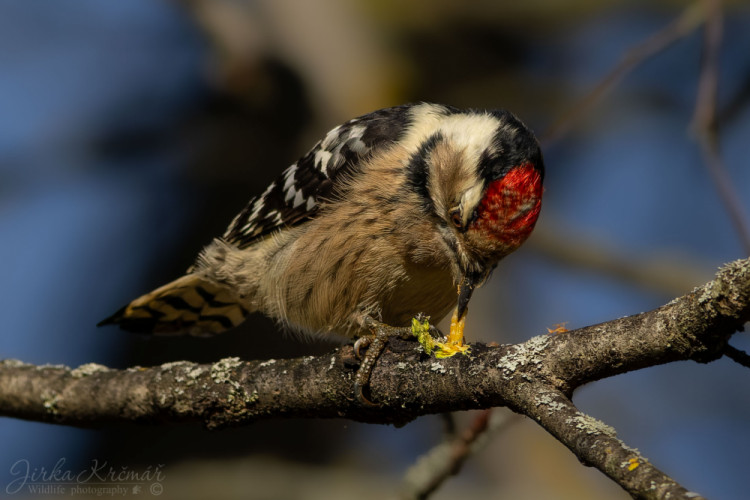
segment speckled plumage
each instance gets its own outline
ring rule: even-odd
[[[241,323],[249,312],[259,311],[298,331],[356,337],[366,333],[364,319],[369,316],[391,325],[405,326],[416,313],[424,313],[438,321],[457,303],[456,286],[463,282],[480,285],[502,257],[516,249],[532,230],[539,210],[544,166],[536,138],[517,118],[505,111],[463,111],[446,106],[424,103],[385,109],[355,119],[333,129],[308,154],[284,171],[260,196],[253,198],[233,221],[224,235],[206,246],[187,275],[137,299],[103,323],[118,323],[125,329],[163,333],[214,334]],[[500,238],[505,228],[513,232],[513,238]]]

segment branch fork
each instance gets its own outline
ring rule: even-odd
[[[521,344],[497,346],[473,344],[469,355],[440,359],[427,356],[417,342],[391,339],[371,375],[371,394],[378,407],[363,406],[353,397],[352,388],[356,365],[353,346],[343,346],[324,356],[245,362],[231,357],[209,365],[182,361],[147,368],[135,367],[119,371],[91,363],[73,369],[62,366],[34,366],[15,360],[0,361],[0,415],[75,426],[95,426],[124,421],[155,424],[200,421],[210,429],[247,424],[260,419],[291,417],[344,418],[366,422],[402,425],[425,414],[506,406],[518,413],[531,417],[570,449],[584,464],[597,467],[637,498],[701,498],[661,472],[635,450],[620,442],[612,428],[581,412],[570,400],[575,389],[586,383],[649,366],[689,359],[703,363],[719,358],[727,351],[727,340],[750,319],[750,258],[727,264],[711,282],[655,310],[575,330],[534,337]]]

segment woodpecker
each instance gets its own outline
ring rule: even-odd
[[[455,307],[450,335],[442,346],[447,356],[463,350],[463,322],[473,290],[483,284],[501,259],[518,248],[532,232],[541,208],[544,163],[537,138],[519,119],[506,110],[463,110],[439,104],[417,103],[378,110],[336,126],[304,156],[290,166],[259,195],[251,199],[224,233],[204,248],[185,275],[132,301],[100,324],[116,324],[125,330],[158,334],[214,335],[238,325],[252,312],[262,312],[290,330],[370,341],[390,327],[407,327],[419,312],[437,322]],[[362,362],[366,376],[358,377],[358,396],[362,401],[361,389],[377,354]]]

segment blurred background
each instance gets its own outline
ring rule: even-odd
[[[469,341],[520,342],[564,322],[571,329],[655,308],[709,279],[721,264],[748,254],[704,163],[691,126],[696,106],[703,40],[701,3],[653,2],[389,0],[130,0],[126,2],[0,0],[0,317],[0,358],[75,366],[92,361],[116,368],[181,360],[212,362],[231,355],[247,360],[322,354],[335,345],[285,336],[266,317],[254,316],[243,327],[212,339],[142,337],[94,325],[133,298],[183,273],[202,246],[221,233],[238,210],[337,123],[378,108],[421,100],[466,107],[511,109],[543,138],[547,168],[545,200],[537,231],[522,249],[501,263],[489,284],[475,295],[467,331]],[[285,499],[394,498],[406,469],[443,438],[444,421],[428,415],[402,428],[329,420],[264,421],[246,428],[209,432],[196,425],[78,429],[0,418],[0,496],[35,497],[28,490],[10,491],[14,464],[25,459],[31,468],[51,470],[62,457],[65,469],[82,470],[96,461],[131,471],[162,470],[161,491],[130,492],[132,497]],[[707,365],[683,362],[643,370],[584,386],[573,397],[581,409],[617,428],[618,436],[688,488],[714,499],[747,499],[746,465],[750,459],[750,373],[725,358]],[[506,415],[508,422],[433,498],[593,499],[629,497],[598,471],[581,466],[572,454],[528,419]],[[750,213],[750,105],[750,7],[744,2],[727,3],[720,57],[718,113],[721,152],[742,213]],[[678,18],[683,20],[667,45],[645,42],[654,55],[628,67],[617,84],[588,107],[582,101],[630,52]],[[472,413],[456,415],[459,430],[472,421]],[[731,343],[748,350],[747,335],[737,334]]]

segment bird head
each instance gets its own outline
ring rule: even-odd
[[[428,173],[426,188],[430,201],[430,209],[441,221],[443,237],[454,255],[456,275],[460,285],[470,289],[483,283],[500,260],[518,248],[531,234],[540,213],[543,188],[544,164],[539,144],[532,132],[512,114],[506,111],[464,112],[444,115],[441,120],[436,120],[432,135],[423,143],[419,156],[425,163],[424,171]]]

